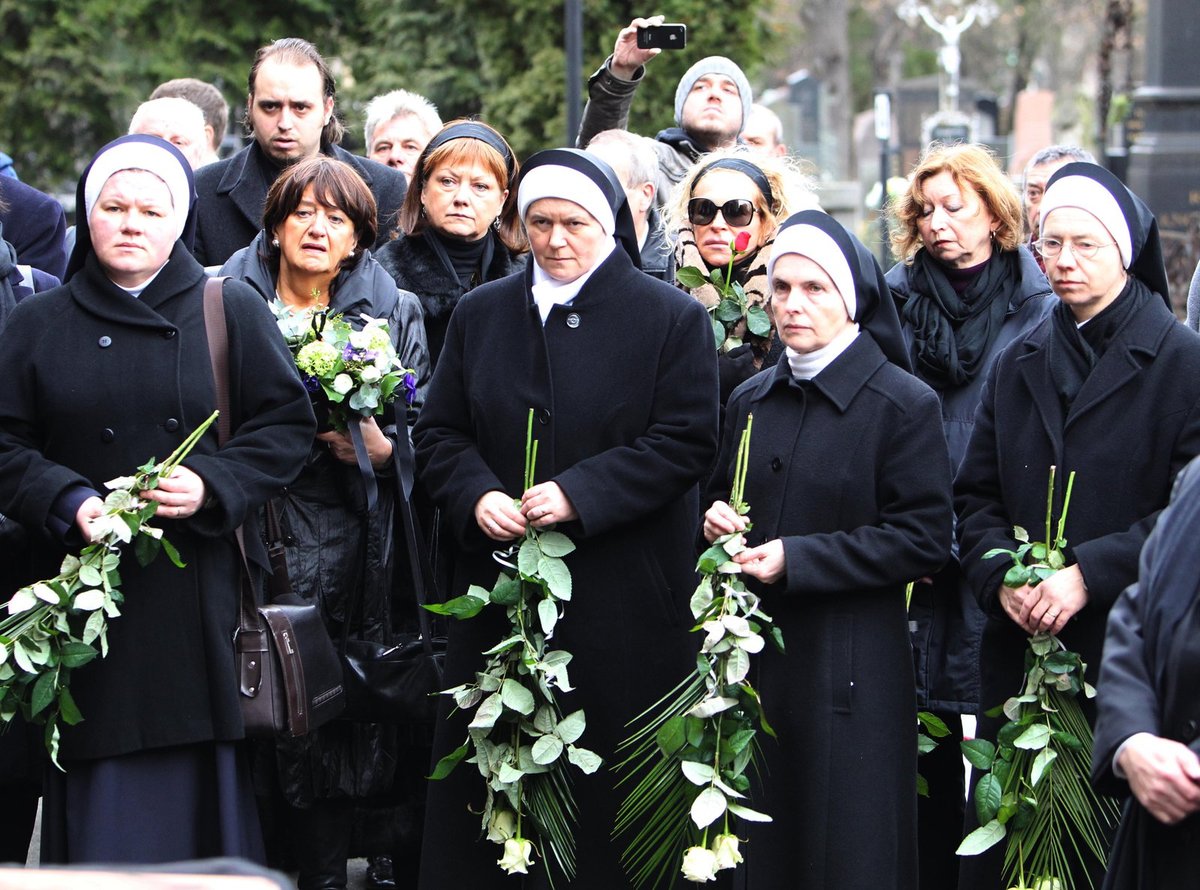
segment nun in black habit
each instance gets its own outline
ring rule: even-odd
[[[70,689],[85,719],[62,729],[60,759],[65,772],[48,768],[42,815],[42,863],[155,863],[220,856],[262,857],[261,835],[248,774],[238,744],[244,733],[231,639],[238,620],[241,562],[233,532],[244,524],[251,563],[267,563],[253,520],[258,507],[299,473],[316,427],[308,397],[263,299],[243,283],[226,280],[222,291],[228,331],[228,382],[232,412],[230,438],[220,447],[212,427],[174,474],[146,497],[159,503],[155,521],[187,562],[181,570],[161,556],[143,568],[127,551],[120,566],[124,603],[108,627],[109,654],[73,672]],[[105,481],[130,473],[151,458],[165,459],[217,406],[203,311],[204,271],[191,254],[196,199],[190,167],[175,147],[154,136],[130,135],[104,146],[85,170],[77,191],[77,238],[65,285],[19,303],[0,337],[0,396],[0,510],[28,528],[36,577],[53,577],[66,553],[77,553],[100,506]]]
[[[1107,616],[1118,595],[1137,578],[1138,553],[1168,498],[1175,475],[1200,449],[1200,338],[1180,323],[1170,310],[1157,226],[1149,209],[1110,172],[1094,164],[1071,163],[1051,176],[1041,207],[1041,251],[1058,304],[1047,319],[1011,344],[1000,356],[987,383],[966,456],[955,480],[961,565],[987,619],[981,646],[981,706],[990,709],[1020,691],[1027,637],[1039,631],[1051,632],[1088,664],[1086,679],[1096,686]],[[983,559],[988,549],[1013,547],[1013,525],[1037,530],[1045,525],[1048,473],[1056,465],[1055,516],[1059,513],[1069,472],[1077,472],[1065,530],[1067,566],[1035,587],[1004,588],[1005,559]],[[964,859],[960,867],[960,888],[1001,888],[1001,845],[985,854]],[[981,717],[978,737],[994,739],[1003,718]],[[1101,865],[1089,859],[1085,866],[1094,885],[1100,883]],[[967,832],[976,826],[974,807],[967,806]],[[1081,700],[1085,715],[1094,720],[1093,702]]]
[[[559,696],[565,713],[584,708],[588,724],[581,743],[612,764],[627,723],[695,666],[688,602],[695,587],[693,545],[698,529],[698,483],[711,465],[717,442],[717,375],[709,318],[699,302],[638,270],[638,248],[623,190],[609,167],[597,158],[571,148],[536,153],[526,164],[519,185],[518,205],[532,245],[532,261],[524,271],[467,292],[454,310],[424,408],[414,429],[418,467],[427,490],[461,547],[453,594],[475,583],[491,589],[499,569],[491,554],[523,534],[527,524],[559,527],[578,547],[565,559],[573,577],[573,597],[555,631],[556,645],[572,653],[571,681],[576,690]],[[477,771],[463,764],[449,778],[429,785],[420,886],[425,888],[545,887],[552,860],[541,854],[525,879],[506,877],[497,864],[500,848],[481,838],[479,812],[485,792]],[[609,768],[593,774],[572,773],[578,810],[576,890],[609,890],[627,885],[611,833],[620,797]],[[486,610],[474,619],[451,622],[445,681],[448,687],[472,679],[485,662],[482,652],[500,640],[508,626],[499,610]],[[437,725],[435,759],[454,749],[466,735],[466,720],[458,713]],[[534,433],[539,443],[535,486],[522,489],[527,413],[535,409]]]
[[[764,739],[762,781],[751,791],[755,807],[772,815],[773,823],[738,825],[748,838],[745,862],[734,875],[734,885],[752,890],[792,890],[797,887],[917,888],[915,684],[906,615],[905,584],[936,572],[949,557],[952,536],[951,469],[936,393],[909,373],[908,354],[882,272],[867,249],[830,216],[811,209],[794,215],[780,228],[768,268],[772,311],[786,355],[737,388],[730,398],[716,471],[705,493],[704,537],[711,542],[746,525],[728,504],[737,444],[750,414],[754,417],[746,486],[750,547],[734,558],[762,586],[763,606],[783,631],[787,655],[767,647],[759,657],[756,687],[779,740]]]

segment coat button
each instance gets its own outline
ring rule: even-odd
[[[102,429],[100,436],[103,443],[112,443],[115,439],[115,433],[113,429],[109,428]]]
[[[581,319],[577,313],[571,312],[566,318],[566,323],[568,327],[573,329],[579,327]]]
[[[170,418],[165,422],[164,427],[167,432],[174,432],[178,430],[180,425],[178,420],[174,418]]]
[[[780,471],[782,467],[782,460],[778,457],[774,457],[771,461],[770,465],[772,470],[776,472]]]
[[[545,425],[549,423],[551,418],[551,413],[548,408],[543,408],[538,411],[538,416],[539,422]]]
[[[173,339],[178,332],[174,329],[163,330],[162,334],[163,338],[168,340]]]
[[[111,345],[112,341],[111,337],[105,335],[98,338],[98,345],[102,348],[106,348]]]

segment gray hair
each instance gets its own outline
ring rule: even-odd
[[[585,150],[596,155],[607,162],[612,155],[622,161],[621,167],[626,173],[625,188],[633,188],[647,182],[656,183],[659,164],[657,155],[649,139],[622,129],[609,129],[596,134],[589,142]],[[601,151],[592,151],[598,147]]]
[[[406,115],[413,115],[420,121],[431,136],[443,128],[443,124],[435,105],[425,97],[409,91],[400,89],[377,96],[370,100],[365,110],[366,120],[364,129],[365,151],[370,152],[373,135],[377,128],[399,116]]]
[[[750,116],[759,116],[769,122],[770,128],[776,144],[783,143],[784,138],[783,133],[783,125],[781,120],[777,114],[770,108],[760,103],[754,103],[751,108]]]
[[[1088,151],[1080,147],[1068,144],[1050,145],[1042,149],[1032,156],[1025,168],[1026,172],[1044,164],[1075,161],[1091,163],[1096,163],[1094,156]]]

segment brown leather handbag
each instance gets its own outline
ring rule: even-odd
[[[272,603],[257,605],[241,527],[235,532],[241,556],[241,600],[239,625],[234,634],[235,660],[246,736],[303,735],[338,716],[345,704],[341,664],[317,606],[285,590],[273,590]],[[204,291],[204,313],[219,414],[217,423],[219,444],[225,444],[230,434],[231,425],[228,377],[228,337],[222,295],[224,277],[207,280]],[[282,552],[270,554],[273,567],[282,557]]]

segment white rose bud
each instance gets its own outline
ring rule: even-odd
[[[704,847],[695,846],[686,850],[684,854],[681,872],[686,879],[695,883],[716,881],[717,859],[715,854],[710,850]]]
[[[361,372],[361,379],[366,383],[376,383],[381,379],[382,375],[379,369],[373,365],[368,365]]]
[[[500,808],[495,808],[491,815],[488,828],[487,839],[494,842],[499,843],[506,841],[514,836],[516,828],[515,814],[511,810]]]
[[[528,874],[527,867],[532,864],[532,855],[533,847],[532,842],[526,839],[513,837],[504,842],[504,853],[501,859],[497,860],[497,864],[510,875],[515,873]]]
[[[712,850],[715,856],[717,870],[734,868],[744,860],[738,849],[740,839],[735,835],[726,833],[717,835],[712,844]]]
[[[350,391],[354,385],[353,379],[347,374],[337,374],[333,381],[332,388],[338,393],[344,395]]]

